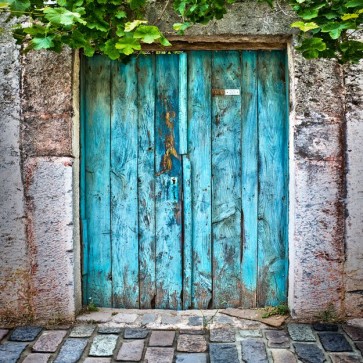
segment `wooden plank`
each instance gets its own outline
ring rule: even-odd
[[[192,238],[192,228],[193,224],[192,213],[192,193],[191,164],[188,155],[182,155],[183,179],[183,240],[184,244],[183,253],[183,309],[187,310],[192,307],[192,287],[193,261]]]
[[[156,303],[157,308],[181,309],[182,281],[182,220],[181,190],[182,178],[180,156],[177,152],[179,148],[179,127],[178,123],[179,109],[178,85],[179,75],[179,55],[160,55],[156,57],[156,108],[155,141],[156,149],[155,156],[156,160],[155,164],[157,177],[155,186],[156,192],[156,286],[157,290]]]
[[[138,172],[138,195],[139,235],[139,258],[140,300],[140,308],[154,308],[156,293],[155,270],[155,261],[156,257],[155,242],[155,171],[154,158],[155,146],[154,128],[155,106],[155,56],[149,55],[147,56],[140,56],[137,61],[138,75]]]
[[[84,109],[85,119],[85,150],[84,154],[86,176],[85,214],[88,221],[89,260],[88,265],[88,297],[98,306],[111,307],[111,302],[112,287],[110,278],[111,268],[110,213],[110,182],[109,178],[110,170],[110,61],[100,56],[87,59],[85,66],[85,105]]]
[[[243,83],[242,96],[242,213],[243,227],[242,231],[243,243],[243,249],[241,270],[242,288],[242,306],[245,308],[251,308],[256,306],[257,276],[257,208],[258,186],[258,142],[257,99],[257,77],[256,73],[257,61],[257,52],[253,51],[244,51],[242,54],[242,79]]]
[[[111,214],[112,240],[112,270],[113,292],[113,306],[120,308],[139,308],[138,261],[138,206],[137,183],[138,124],[137,89],[136,58],[132,58],[128,63],[112,62],[111,87],[111,99],[112,103],[111,114]]]
[[[193,222],[192,229],[193,261],[193,268],[192,281],[193,279],[192,304],[192,308],[206,308],[211,307],[212,293],[212,254],[211,231],[212,227],[211,206],[211,110],[211,62],[212,56],[210,52],[190,52],[188,56],[189,60],[188,79],[189,79],[188,90],[189,97],[188,110],[188,132],[189,152],[192,170],[192,206]]]
[[[188,144],[187,143],[187,137],[188,139],[187,130],[187,82],[188,84],[187,77],[187,54],[182,52],[179,56],[179,139],[180,137],[179,146],[179,155],[187,154],[188,150],[187,149]]]
[[[212,97],[212,173],[213,177],[212,202],[213,244],[213,303],[215,307],[239,306],[241,301],[241,283],[240,278],[241,252],[241,169],[241,96],[226,96]],[[212,89],[241,89],[241,65],[239,52],[229,51],[231,52],[215,52],[213,57],[212,84]]]
[[[260,52],[258,56],[258,95],[259,161],[258,244],[258,287],[257,302],[259,306],[270,305],[275,305],[286,301],[287,293],[287,258],[286,254],[287,236],[287,222],[288,164],[288,124],[286,86],[286,69],[285,52],[277,51],[270,52]]]

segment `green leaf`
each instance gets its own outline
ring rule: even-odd
[[[84,52],[84,54],[88,57],[92,57],[94,55],[95,51],[95,49],[93,47],[89,46],[85,46],[84,48],[83,46]]]
[[[142,42],[150,44],[154,42],[158,39],[161,38],[161,34],[159,30],[156,26],[150,26],[140,25],[136,30],[134,34],[134,38],[136,39],[140,39]]]
[[[361,7],[363,7],[363,0],[351,0],[349,1],[344,5],[348,8]]]
[[[120,58],[120,52],[119,50],[115,48],[116,42],[115,40],[111,39],[107,41],[102,48],[102,52],[103,51],[105,55],[107,55],[110,59],[115,60],[119,58]]]
[[[118,19],[126,18],[127,16],[126,12],[124,11],[119,10],[119,12],[118,10],[115,14],[115,17]]]
[[[31,4],[30,0],[11,0],[8,2],[10,5],[10,10],[14,12],[21,12],[19,13],[26,11],[29,7],[30,9]],[[17,15],[19,15],[18,13]]]
[[[121,24],[117,25],[116,31],[116,35],[119,37],[121,37],[125,35],[125,33],[123,25],[119,25]]]
[[[146,0],[128,0],[128,2],[130,5],[131,10],[136,10],[145,6]]]
[[[316,50],[308,50],[303,52],[303,56],[307,59],[311,59],[318,58],[319,56],[319,52]]]
[[[354,19],[359,17],[359,14],[358,13],[354,13],[350,14],[349,13],[345,14],[340,18],[345,21],[345,20]]]
[[[311,22],[305,23],[301,21],[298,21],[291,24],[291,27],[296,27],[300,29],[301,31],[306,32],[313,29],[319,28],[319,27],[315,22]]]
[[[39,38],[33,38],[31,41],[31,42],[33,49],[37,50],[44,49],[48,49],[54,46],[53,39],[53,37],[51,36],[45,36],[47,37]]]
[[[72,12],[62,7],[56,8],[52,8],[48,7],[44,9],[45,17],[49,21],[54,24],[68,25],[72,25],[78,22],[82,24],[87,24],[85,23],[87,22],[82,19],[80,14],[75,12]]]
[[[179,33],[182,34],[184,34],[185,30],[189,28],[191,25],[191,23],[187,22],[183,23],[177,23],[173,24],[173,29]]]
[[[123,54],[128,55],[132,54],[135,50],[141,50],[141,46],[138,40],[133,38],[134,37],[128,36],[130,37],[126,37],[119,39],[115,45],[115,48],[120,50]]]
[[[164,46],[169,46],[173,45],[167,40],[169,39],[167,39],[163,36],[161,36],[160,40],[160,44]]]
[[[342,28],[341,27],[341,23],[335,22],[330,22],[321,26],[321,31],[324,32],[328,32]]]
[[[125,32],[130,32],[134,30],[134,29],[142,24],[147,24],[147,21],[143,20],[135,20],[132,22],[127,22],[125,25]]]
[[[329,34],[331,38],[335,40],[339,38],[341,34],[342,30],[343,29],[336,29],[331,31],[330,30]]]
[[[306,9],[302,11],[297,14],[303,19],[306,20],[309,20],[318,17],[318,13],[319,13],[318,9]]]

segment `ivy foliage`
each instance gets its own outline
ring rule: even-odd
[[[332,0],[328,1],[314,0],[292,0],[290,3],[293,9],[301,20],[295,22],[291,25],[301,30],[300,36],[301,44],[296,48],[302,52],[304,57],[309,59],[316,58],[336,58],[342,63],[350,62],[357,63],[363,56],[363,43],[355,39],[355,33],[362,28],[363,14],[363,0]]]
[[[101,53],[114,60],[124,57],[141,50],[143,43],[150,44],[155,43],[166,47],[171,45],[157,26],[159,19],[153,24],[148,23],[145,17],[146,0],[0,0],[0,11],[10,12],[10,17],[27,15],[26,21],[14,28],[14,35],[18,43],[27,45],[25,50],[36,49],[34,50],[47,49],[59,52],[65,44],[74,49],[83,49],[84,55],[91,56],[95,53]],[[297,48],[307,58],[336,58],[341,62],[356,62],[363,57],[363,43],[354,39],[354,33],[361,28],[363,16],[363,0],[288,0],[298,20],[291,25],[299,29],[300,43]],[[174,0],[171,5],[181,20],[173,26],[176,32],[183,34],[186,29],[196,23],[205,24],[212,20],[222,18],[236,0]],[[273,6],[273,0],[261,0]],[[167,0],[162,15],[171,1]]]

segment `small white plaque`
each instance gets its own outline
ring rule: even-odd
[[[240,94],[240,89],[225,89],[225,95],[232,96],[239,96]]]

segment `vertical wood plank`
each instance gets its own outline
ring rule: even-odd
[[[213,303],[215,307],[234,306],[240,306],[241,292],[240,270],[242,253],[241,248],[241,156],[241,96],[213,96],[212,101],[213,106],[212,125],[212,172],[213,178],[212,203],[213,241]],[[213,58],[212,87],[216,89],[241,89],[241,68],[239,52],[215,52]]]
[[[138,121],[137,94],[136,58],[132,58],[127,64],[119,62],[112,62],[112,79],[111,96],[112,103],[111,116],[111,215],[112,239],[112,261],[113,307],[134,308],[139,307],[138,262],[138,207],[137,184]]]
[[[242,306],[245,308],[251,308],[256,306],[257,278],[257,209],[258,187],[258,162],[257,158],[258,152],[257,90],[257,77],[256,73],[257,61],[257,51],[244,51],[242,54],[242,80],[243,84],[242,93],[242,215],[243,225],[242,230],[243,246],[241,272],[242,286]]]
[[[179,145],[179,154],[183,155],[188,152],[187,147],[188,146],[187,141],[187,96],[187,54],[182,52],[179,56],[179,136],[180,140]]]
[[[188,155],[182,155],[183,179],[183,239],[184,243],[183,254],[183,309],[187,310],[192,307],[192,284],[193,262],[192,239],[192,228],[193,224],[192,209],[192,191],[191,168],[191,164]]]
[[[179,112],[178,82],[179,78],[179,55],[160,55],[156,57],[156,108],[155,131],[156,159],[155,163],[157,177],[155,186],[156,190],[156,286],[157,290],[156,303],[156,308],[163,308],[180,309],[182,305],[182,221],[181,188],[182,178],[180,156],[177,152],[179,148],[179,126],[178,122]]]
[[[193,263],[193,268],[192,281],[193,279],[192,304],[192,308],[206,308],[211,307],[212,291],[212,251],[211,232],[212,228],[211,205],[211,132],[211,66],[212,52],[196,52],[189,52],[188,73],[188,134],[189,152],[192,170],[192,205],[193,223],[192,227]]]
[[[152,308],[154,304],[156,295],[155,266],[156,251],[155,250],[155,167],[154,162],[155,144],[154,129],[155,107],[155,56],[151,55],[145,56],[140,55],[137,62],[138,74],[138,110],[139,114],[138,121],[138,190],[139,238],[139,257],[140,303],[140,308]]]
[[[85,182],[87,186],[85,197],[85,212],[88,223],[88,238],[89,248],[88,253],[89,257],[88,266],[88,296],[97,306],[110,307],[112,303],[111,295],[112,286],[109,278],[111,271],[110,213],[110,182],[109,178],[110,172],[110,61],[100,55],[86,60],[84,77],[87,81],[85,87],[85,105],[84,109],[85,121],[85,148],[84,152],[85,162]]]
[[[285,69],[285,53],[281,51],[275,51],[267,52],[259,52],[258,59],[258,88],[259,154],[258,239],[258,293],[257,297],[259,306],[276,305],[286,301],[287,278],[286,273],[287,258],[286,254],[287,234],[287,213],[288,169],[288,126]]]

